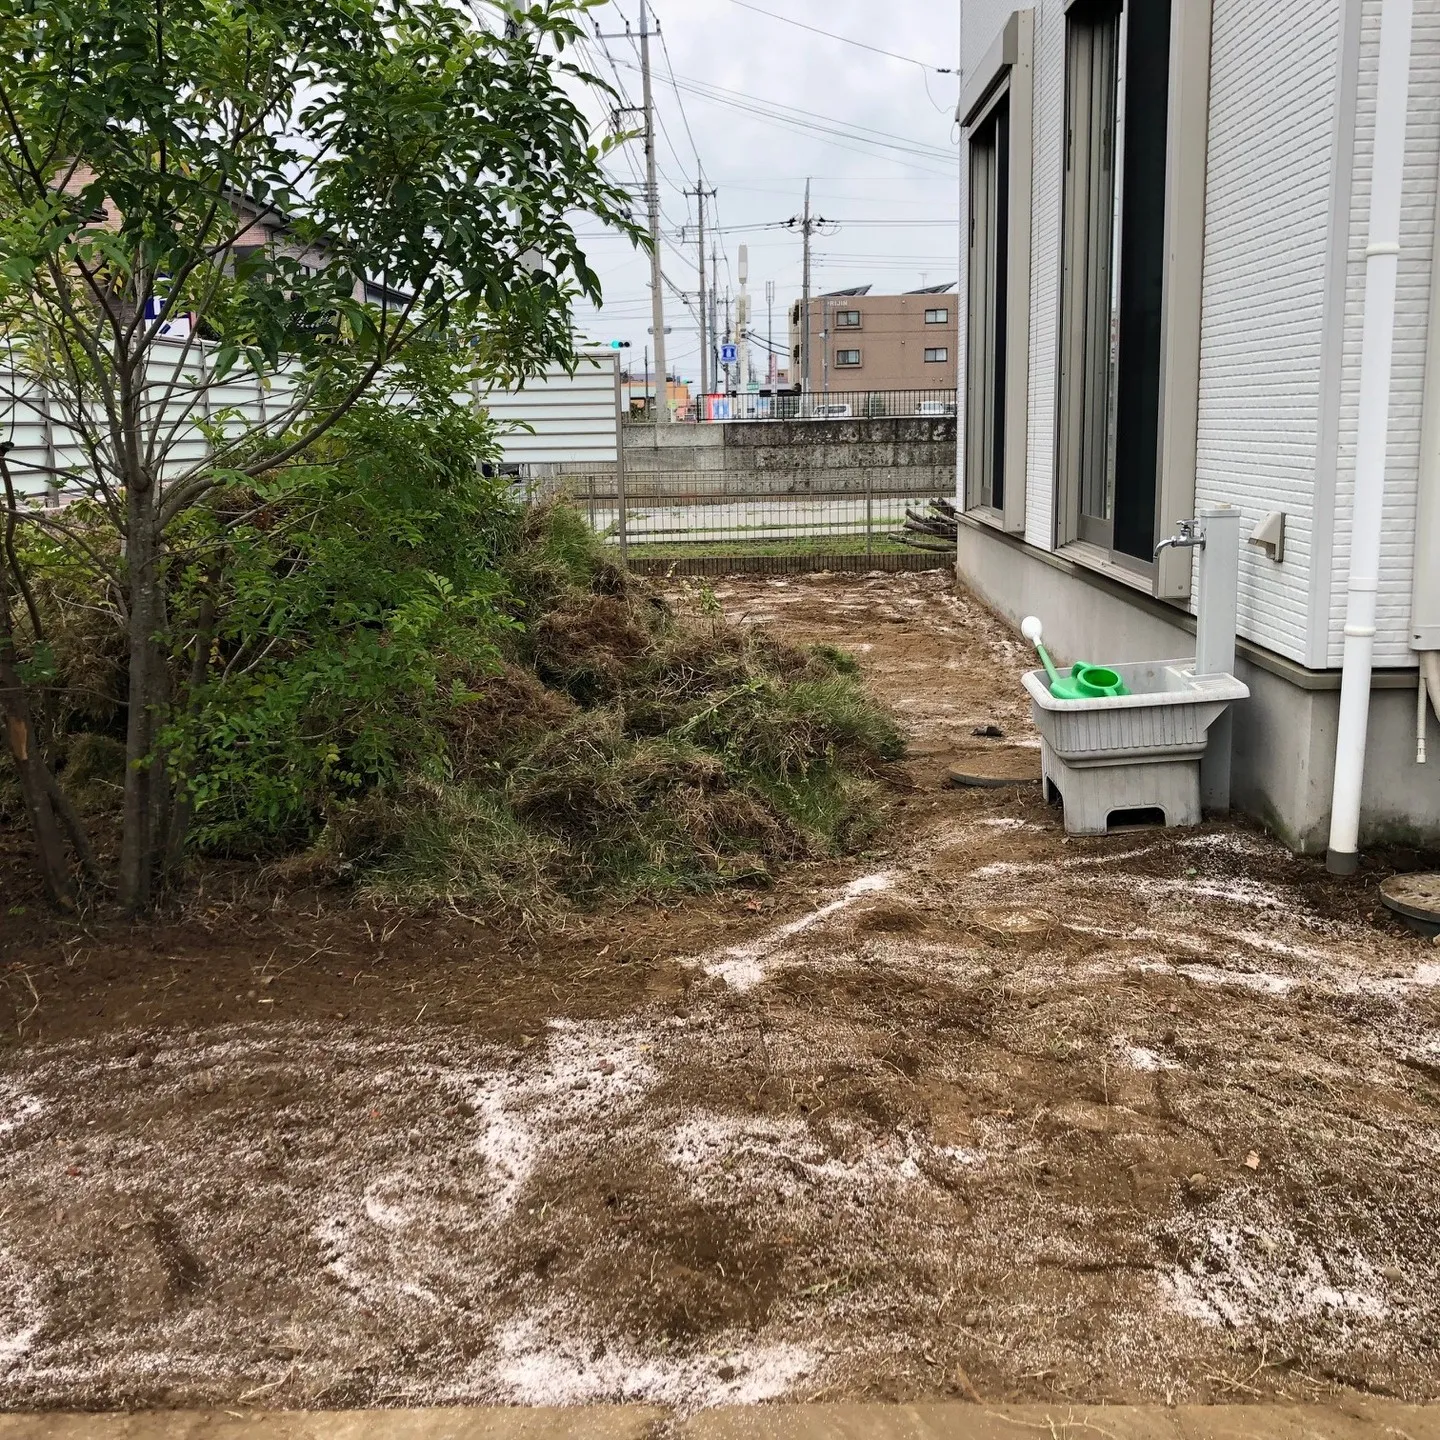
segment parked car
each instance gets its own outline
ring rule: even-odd
[[[916,416],[923,417],[949,417],[957,415],[957,403],[953,401],[927,400],[918,402],[915,412]]]

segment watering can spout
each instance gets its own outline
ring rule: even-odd
[[[1039,617],[1029,616],[1022,621],[1021,632],[1035,647],[1049,677],[1051,693],[1057,698],[1073,700],[1120,696],[1129,693],[1120,676],[1112,670],[1077,662],[1071,669],[1070,675],[1061,677],[1043,644],[1043,627]]]

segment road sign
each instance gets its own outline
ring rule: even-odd
[[[720,349],[721,364],[729,366],[738,363],[738,346],[733,344],[723,344]]]

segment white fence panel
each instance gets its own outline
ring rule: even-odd
[[[557,364],[519,389],[458,396],[488,411],[503,426],[503,458],[510,463],[615,463],[618,452],[619,422],[616,403],[616,360],[608,353],[584,356],[574,376]],[[213,363],[213,346],[202,342],[188,347],[178,341],[158,343],[152,361],[146,400],[157,410],[163,403],[167,425],[175,428],[164,471],[172,477],[206,458],[209,446],[202,426],[218,420],[226,434],[238,434],[250,425],[277,420],[294,401],[295,380],[284,372],[258,377],[246,370],[231,371],[221,383],[206,386],[206,367]],[[62,405],[49,398],[15,366],[0,365],[0,441],[10,440],[9,468],[19,493],[35,497],[77,493],[65,476],[88,476],[93,468],[86,451],[64,421]],[[393,395],[390,403],[404,406],[407,396]]]
[[[524,464],[614,464],[618,459],[617,361],[611,352],[583,356],[574,376],[557,364],[516,391],[493,391],[475,398],[507,430],[501,440],[504,462]]]

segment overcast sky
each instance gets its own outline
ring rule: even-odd
[[[654,0],[666,45],[651,41],[655,99],[663,127],[658,147],[666,277],[694,300],[696,290],[695,201],[679,191],[696,186],[696,153],[717,199],[707,205],[711,225],[718,215],[721,283],[738,291],[738,246],[749,244],[753,331],[761,341],[767,333],[766,281],[776,283],[774,334],[782,351],[787,341],[787,308],[800,294],[802,262],[800,234],[767,227],[801,214],[806,176],[812,177],[813,209],[837,225],[815,240],[815,293],[865,284],[890,294],[957,279],[958,152],[953,118],[959,81],[936,70],[957,65],[958,13],[942,0],[749,0]],[[590,339],[631,341],[630,362],[640,371],[650,323],[649,258],[589,225],[589,257],[605,284],[605,309],[579,317]],[[698,380],[699,336],[691,309],[667,289],[668,361],[684,380]],[[601,72],[615,84],[612,59],[631,102],[640,104],[639,45],[623,36],[594,46]],[[591,13],[607,33],[638,29],[639,0],[616,0]],[[791,106],[816,125],[884,134],[825,136],[740,107]],[[638,139],[612,160],[612,171],[629,184],[644,174],[644,147]],[[764,10],[934,66],[884,57],[756,12]],[[735,92],[722,103],[694,92],[696,85]],[[682,93],[671,84],[666,51]]]

